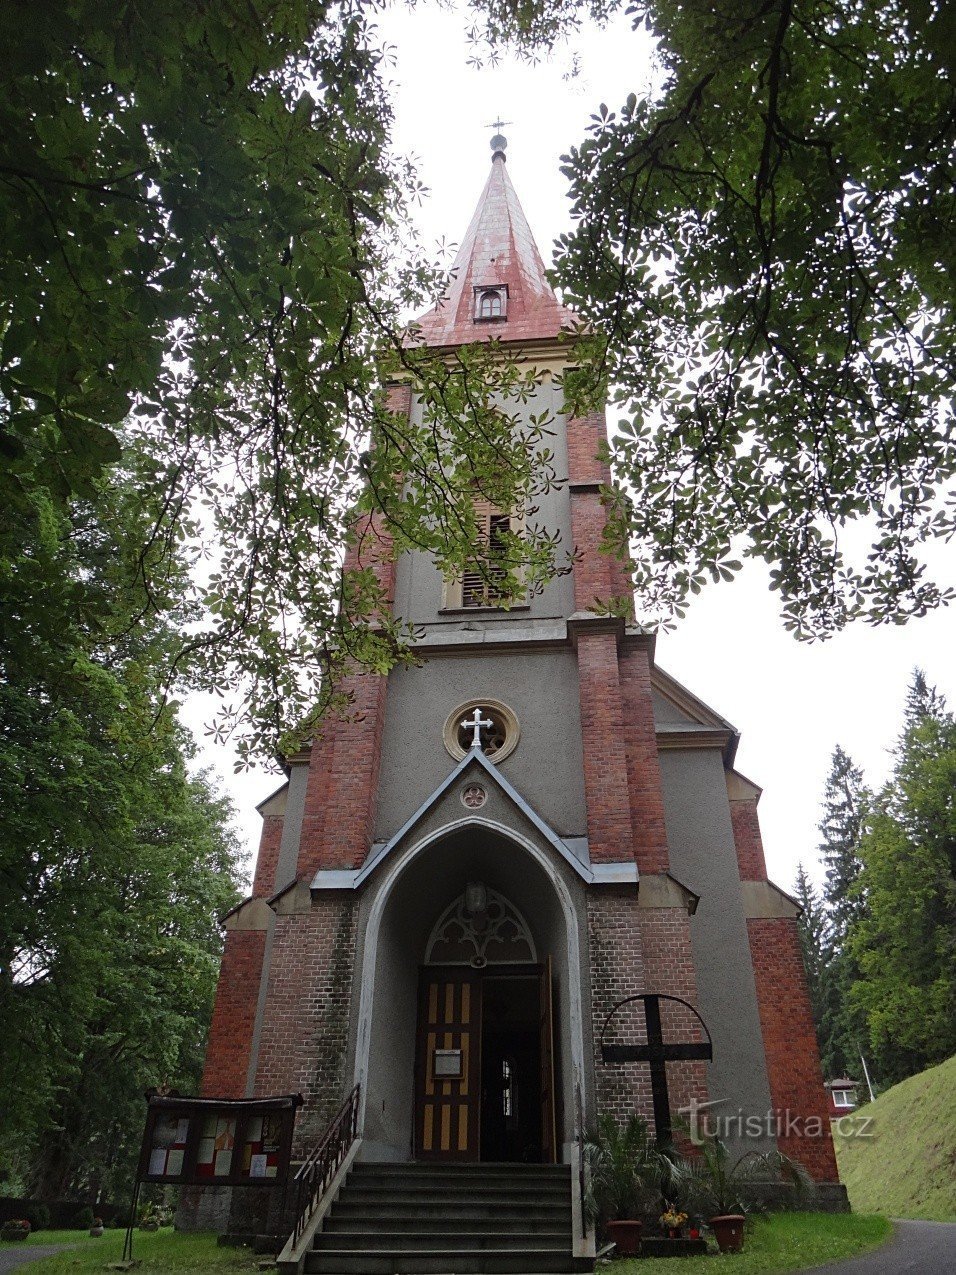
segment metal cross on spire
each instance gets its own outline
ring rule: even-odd
[[[504,121],[499,118],[495,121],[488,124],[484,127],[493,128],[496,132],[500,132],[503,127],[510,125],[513,121]]]
[[[480,732],[483,727],[491,727],[495,724],[492,719],[482,717],[481,708],[477,706],[474,709],[473,720],[463,719],[461,723],[462,727],[473,730],[473,736],[471,746],[473,748],[481,748]]]

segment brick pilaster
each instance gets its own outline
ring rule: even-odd
[[[592,633],[580,632],[577,647],[586,804],[590,855],[593,862],[620,862],[632,857],[631,832],[623,711],[619,679],[616,633],[602,631]]]
[[[276,876],[283,828],[283,816],[264,815],[252,889],[253,897],[266,898],[272,895],[277,888]]]
[[[361,866],[369,850],[374,825],[388,680],[384,675],[354,671],[341,680],[336,689],[350,697],[350,708],[345,718],[330,718],[323,723],[321,735],[312,745],[296,874],[309,877],[321,868],[352,868]],[[363,514],[352,528],[343,571],[372,570],[390,606],[394,599],[396,569],[392,539],[380,513]],[[388,407],[394,414],[407,416],[411,408],[411,385],[397,383],[388,388]]]
[[[216,992],[200,1094],[209,1097],[240,1098],[245,1096],[248,1071],[267,934],[262,930],[236,930],[227,932]]]
[[[771,1097],[780,1125],[779,1150],[803,1164],[817,1182],[837,1182],[838,1174],[830,1129],[828,1104],[821,1071],[815,1027],[808,994],[796,920],[789,917],[749,918],[747,924]],[[795,1117],[798,1121],[788,1133],[787,1120]]]
[[[657,747],[650,678],[650,653],[648,649],[630,644],[621,652],[620,675],[627,756],[629,807],[635,856],[641,873],[655,874],[668,872],[670,866],[664,812],[662,780]]]
[[[601,445],[606,442],[606,425],[603,411],[583,418],[571,418],[567,424],[567,435],[572,536],[576,556],[573,568],[575,611],[586,611],[597,603],[607,603],[616,593],[612,558],[601,550],[606,514],[601,498],[600,488],[610,483],[610,470],[599,454]]]
[[[604,1022],[615,1004],[629,996],[642,994],[646,990],[637,897],[632,893],[594,887],[587,894],[587,910],[591,989],[592,1030],[598,1111],[610,1113],[620,1125],[636,1112],[652,1126],[653,1110],[649,1071],[646,1066],[635,1064],[604,1065],[601,1057],[599,1036]],[[607,1043],[630,1043],[634,1033],[642,1033],[645,1028],[637,1007],[628,1007],[614,1023],[618,1034],[608,1034]]]
[[[730,802],[730,811],[739,872],[741,880],[767,880],[768,878],[758,815],[756,799],[738,799],[731,797]]]

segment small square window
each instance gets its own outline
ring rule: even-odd
[[[474,288],[475,300],[475,307],[474,318],[475,322],[504,322],[507,317],[507,305],[508,293],[507,284],[493,287],[479,286]]]

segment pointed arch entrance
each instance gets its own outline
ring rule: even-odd
[[[367,902],[355,1071],[364,1095],[363,1128],[367,1159],[567,1160],[581,1126],[584,1066],[581,1005],[581,939],[573,881],[546,848],[489,820],[474,817],[434,831],[397,853],[382,869],[374,895]]]
[[[508,898],[478,881],[471,881],[439,916],[427,942],[420,978],[415,1073],[414,1155],[417,1159],[438,1161],[551,1162],[556,1160],[553,987],[551,957],[539,964],[533,931],[519,909]]]

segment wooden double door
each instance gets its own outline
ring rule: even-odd
[[[552,972],[550,959],[543,965],[468,967],[422,967],[420,979],[415,1082],[415,1157],[422,1160],[555,1162],[557,1154]]]

